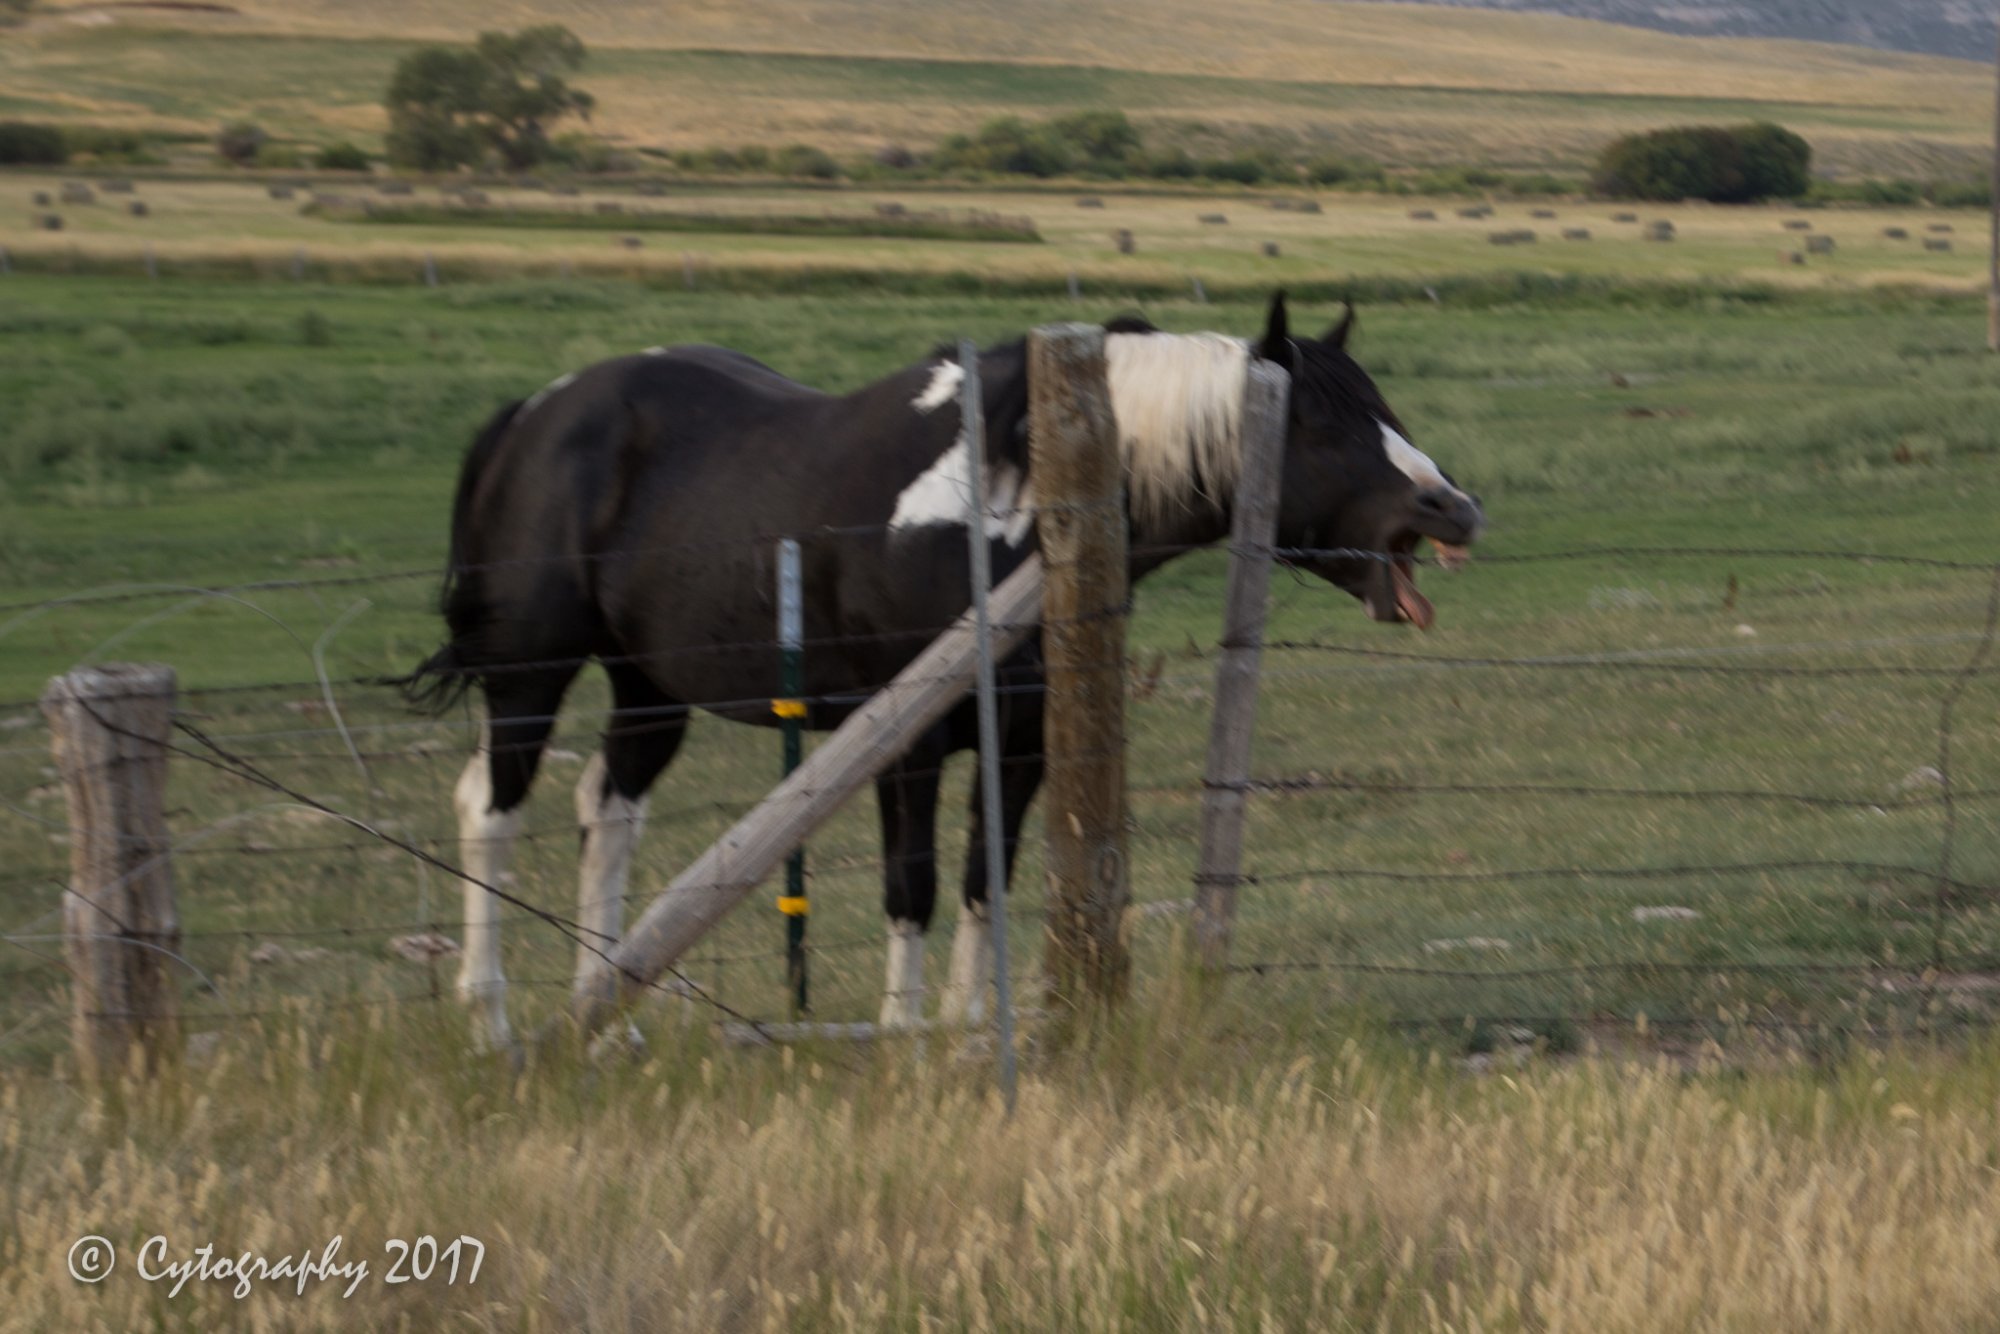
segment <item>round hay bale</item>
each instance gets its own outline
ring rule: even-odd
[[[1592,234],[1588,228],[1573,228],[1564,228],[1561,234],[1563,240],[1585,242],[1592,240]]]
[[[1512,245],[1518,242],[1518,233],[1511,231],[1497,231],[1489,233],[1487,238],[1490,244],[1497,245]]]
[[[459,191],[458,196],[460,202],[463,206],[477,208],[488,206],[491,202],[490,196],[484,191],[476,188],[467,187]]]
[[[45,209],[53,206],[54,201],[50,191],[35,191],[32,197],[33,207]]]
[[[1205,225],[1227,225],[1228,219],[1225,214],[1214,213],[1199,215],[1199,221]]]
[[[1132,230],[1120,228],[1113,233],[1113,238],[1117,251],[1122,255],[1130,255],[1136,253],[1136,239]]]
[[[1408,214],[1409,219],[1420,221],[1436,221],[1437,215],[1435,211],[1427,208],[1410,210]]]
[[[1923,242],[1924,250],[1934,252],[1948,252],[1952,250],[1953,244],[1951,239],[1944,237],[1926,237]]]
[[[66,205],[87,205],[96,203],[96,193],[90,186],[82,182],[71,181],[62,185],[60,193],[61,202]]]
[[[1811,235],[1806,238],[1806,251],[1810,254],[1831,254],[1835,248],[1835,241],[1833,237],[1822,235]]]
[[[874,210],[877,215],[886,218],[903,218],[908,216],[909,211],[906,205],[895,201],[883,201],[875,204]]]
[[[1461,208],[1457,210],[1457,217],[1476,220],[1492,216],[1493,210],[1490,206],[1481,205]]]
[[[294,186],[283,184],[274,184],[267,187],[267,194],[272,200],[289,201],[295,197],[296,192]]]
[[[1317,215],[1323,213],[1323,208],[1319,200],[1307,199],[1297,202],[1297,212],[1313,215]]]
[[[1942,234],[1947,233],[1952,233],[1954,229],[1953,225],[1948,223],[1934,223],[1928,225],[1926,230],[1930,232]]]
[[[1281,248],[1279,242],[1269,241],[1264,241],[1260,247],[1262,255],[1267,258],[1279,258],[1281,254]]]
[[[593,211],[599,215],[615,215],[624,213],[624,207],[622,203],[617,201],[597,201],[593,206]]]
[[[1795,265],[1803,265],[1807,261],[1803,252],[1782,249],[1778,251],[1779,262]]]
[[[101,180],[98,187],[102,192],[109,194],[131,194],[135,192],[135,184],[131,179],[114,179]]]
[[[1670,242],[1677,239],[1677,232],[1674,224],[1669,220],[1656,220],[1646,225],[1644,236],[1645,240],[1660,242]]]
[[[150,209],[146,200],[135,199],[128,202],[127,208],[130,215],[136,218],[145,218],[150,216]]]
[[[1811,220],[1801,219],[1786,219],[1781,222],[1784,229],[1792,231],[1812,231],[1812,225]]]
[[[64,219],[60,214],[52,213],[46,213],[35,216],[34,226],[37,230],[56,231],[62,230],[64,226]]]
[[[1101,209],[1106,206],[1102,198],[1093,196],[1078,197],[1075,201],[1076,207],[1090,209]]]
[[[1548,208],[1536,208],[1530,210],[1530,217],[1538,219],[1553,219],[1558,216],[1556,210]]]
[[[639,235],[626,234],[619,237],[619,243],[624,249],[635,250],[642,248],[643,240]]]
[[[1885,238],[1893,240],[1905,240],[1910,237],[1907,228],[1891,226],[1884,229],[1882,234]]]
[[[1637,214],[1632,212],[1616,212],[1611,215],[1611,221],[1622,223],[1635,223],[1639,220]]]

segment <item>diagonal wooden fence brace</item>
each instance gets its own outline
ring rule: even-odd
[[[1253,361],[1249,368],[1242,419],[1244,452],[1232,519],[1224,628],[1204,781],[1192,944],[1203,969],[1218,972],[1226,965],[1241,878],[1248,770],[1254,729],[1268,591],[1279,508],[1290,377],[1272,362]]]
[[[838,729],[777,787],[658,895],[573,999],[570,1018],[586,1034],[595,1033],[646,991],[698,940],[781,865],[785,858],[859,790],[964,698],[973,685],[978,665],[974,615],[968,611]],[[994,657],[1004,659],[1033,634],[1042,604],[1043,566],[1033,555],[994,591],[989,605]]]

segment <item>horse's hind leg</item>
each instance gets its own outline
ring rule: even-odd
[[[937,883],[935,825],[941,767],[947,752],[942,730],[938,728],[876,779],[884,850],[885,909],[890,923],[884,1000],[879,1018],[883,1028],[911,1028],[923,1020],[923,939],[934,910]]]
[[[480,748],[459,779],[454,792],[464,873],[464,943],[456,991],[473,1012],[480,1041],[495,1049],[512,1044],[505,1003],[506,983],[500,953],[501,899],[487,887],[498,888],[507,872],[525,801],[564,692],[577,669],[571,666],[557,672],[501,674],[486,686],[488,713]]]
[[[619,665],[607,669],[613,687],[613,709],[602,748],[586,767],[574,793],[582,843],[579,879],[578,921],[583,930],[578,950],[575,984],[580,994],[620,935],[631,859],[644,827],[648,789],[673,758],[686,732],[687,708],[663,694],[632,667]]]

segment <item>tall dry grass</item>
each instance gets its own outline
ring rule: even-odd
[[[13,1076],[0,1089],[0,1322],[9,1329],[375,1328],[808,1330],[1517,1329],[1958,1330],[1980,1326],[2000,1296],[2000,1197],[1995,1172],[2000,1052],[1858,1056],[1832,1071],[1778,1065],[1759,1073],[1593,1058],[1480,1075],[1363,1034],[1286,1043],[1195,1016],[1168,997],[1145,1024],[1030,1058],[1015,1117],[1005,1117],[983,1061],[940,1039],[872,1051],[739,1052],[663,1023],[650,1059],[588,1072],[557,1066],[517,1074],[461,1054],[458,1024],[404,1014],[333,1028],[301,1016],[228,1033],[209,1064],[149,1090],[127,1085],[93,1097],[60,1080]],[[232,1296],[228,1284],[193,1284],[176,1299],[132,1274],[132,1250],[158,1232],[182,1255],[204,1240],[272,1255],[316,1248],[337,1232],[380,1272],[384,1237],[477,1235],[489,1250],[475,1287],[413,1284]],[[106,1283],[86,1288],[64,1274],[67,1247],[86,1232],[108,1236],[126,1257]]]

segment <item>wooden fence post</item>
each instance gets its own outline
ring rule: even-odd
[[[175,693],[173,669],[155,665],[102,665],[79,669],[51,681],[40,702],[50,725],[54,757],[65,787],[70,827],[71,879],[63,899],[66,954],[74,998],[72,1036],[80,1067],[88,1074],[114,1077],[125,1069],[134,1045],[144,1049],[148,1069],[178,1055],[181,1038],[175,968],[180,936],[163,808],[167,750]]]
[[[1030,444],[1040,549],[1045,564],[1043,650],[1048,690],[1044,710],[1046,870],[1048,883],[1047,970],[1057,1003],[1076,1005],[1084,994],[1114,1002],[1125,993],[1130,968],[1122,930],[1129,894],[1126,848],[1124,764],[1125,627],[1129,583],[1123,461],[1106,376],[1104,332],[1095,325],[1062,324],[1036,329],[1029,337]]]
[[[1236,910],[1247,800],[1244,790],[1254,730],[1270,571],[1279,507],[1290,376],[1270,362],[1252,360],[1246,384],[1242,424],[1244,453],[1235,496],[1222,642],[1204,781],[1193,935],[1198,961],[1205,970],[1218,973],[1226,964]]]

